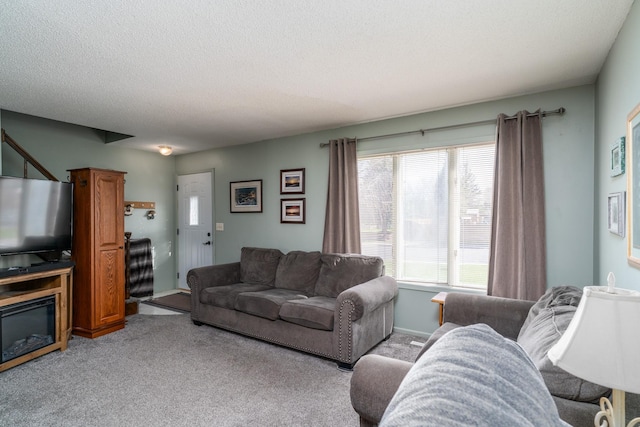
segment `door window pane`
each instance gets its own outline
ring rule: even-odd
[[[189,200],[189,225],[198,225],[199,223],[199,197],[197,196],[191,196]]]

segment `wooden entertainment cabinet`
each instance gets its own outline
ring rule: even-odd
[[[66,267],[49,270],[15,275],[0,278],[0,307],[10,306],[10,305],[49,296],[55,296],[55,339],[53,343],[0,364],[0,372],[55,350],[65,351],[71,335],[72,319],[72,273],[73,267]]]

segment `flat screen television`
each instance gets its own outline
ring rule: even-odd
[[[62,182],[34,179],[28,179],[0,176],[0,255],[37,254],[47,260],[54,260],[64,251],[71,250],[72,240],[73,184]]]

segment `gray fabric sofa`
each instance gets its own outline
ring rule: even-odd
[[[578,304],[582,290],[570,287],[552,288],[537,302],[459,293],[448,293],[444,307],[444,324],[430,336],[418,356],[417,361],[440,338],[448,332],[462,326],[477,324],[486,324],[504,337],[516,341],[525,351],[541,374],[562,419],[573,426],[593,426],[595,414],[599,411],[598,401],[600,396],[609,394],[609,390],[571,376],[560,369],[551,365],[545,353],[559,338],[568,324]],[[414,364],[377,355],[365,355],[355,366],[351,381],[351,404],[360,417],[360,426],[373,426],[379,423],[388,405],[406,375]],[[638,395],[627,394],[627,413],[637,415],[640,410]]]
[[[394,315],[394,300],[398,292],[396,280],[385,275],[382,258],[369,256],[296,251],[285,254],[276,249],[244,247],[241,251],[240,262],[194,268],[188,272],[187,282],[191,289],[191,320],[198,325],[207,324],[333,360],[342,368],[350,369],[358,359],[392,332]]]

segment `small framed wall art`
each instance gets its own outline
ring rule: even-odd
[[[611,145],[610,160],[611,175],[612,177],[620,175],[625,173],[625,136],[619,138]]]
[[[608,200],[608,228],[610,232],[621,237],[625,237],[625,208],[626,192],[609,193]]]
[[[305,224],[305,198],[299,199],[281,199],[281,223],[286,223]]]
[[[281,185],[280,194],[305,194],[305,168],[300,168],[296,169],[282,170],[280,172],[280,177]]]
[[[257,213],[262,212],[262,180],[254,180],[250,181],[242,181],[230,182],[230,213]]]
[[[627,258],[630,265],[636,268],[640,268],[640,102],[629,114],[627,118],[627,130],[625,144],[625,149],[627,153],[626,159],[627,191],[627,215],[626,219],[627,223]]]

